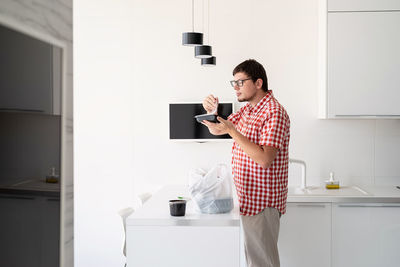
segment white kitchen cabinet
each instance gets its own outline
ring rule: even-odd
[[[345,204],[333,204],[332,219],[332,267],[378,267],[382,266],[389,267],[395,267],[399,266],[399,261],[398,252],[400,245],[400,204],[385,204],[373,203],[369,204],[365,203],[347,203]]]
[[[0,26],[0,34],[1,38],[0,47],[0,77],[0,111],[25,112],[60,115],[61,109],[61,49],[47,43],[10,29]]]
[[[400,106],[397,101],[400,97],[400,51],[397,47],[400,47],[400,6],[399,1],[378,1],[374,0],[366,1],[353,0],[349,1],[329,0],[328,5],[320,10],[322,18],[320,22],[320,43],[321,47],[320,54],[320,85],[321,89],[320,100],[320,118],[343,118],[350,117],[361,118],[365,117],[386,118],[400,118]]]
[[[383,266],[387,267],[398,266],[397,253],[400,243],[400,191],[392,187],[379,188],[375,186],[367,189],[372,195],[367,197],[354,194],[341,194],[337,191],[318,195],[289,195],[286,214],[281,217],[278,245],[282,267],[332,267]],[[185,217],[170,217],[167,202],[178,195],[187,195],[185,186],[171,185],[163,188],[158,192],[142,207],[129,216],[126,221],[127,237],[127,266],[212,266],[245,266],[245,260],[242,251],[243,243],[240,223],[239,210],[237,206],[230,212],[225,214],[199,214],[194,211],[193,202],[189,200]],[[354,201],[364,202],[363,204],[343,202],[345,198]],[[394,203],[379,204],[379,201],[390,201]],[[376,201],[376,203],[364,203],[368,201]]]
[[[240,259],[239,244],[239,227],[235,226],[229,227],[216,226],[218,227],[207,226],[205,227],[199,226],[130,226],[126,229],[128,238],[127,249],[128,266],[150,266],[199,267],[230,267],[239,266]]]
[[[281,217],[280,233],[278,243],[280,256],[281,266],[288,267],[329,267],[331,259],[331,203],[287,203],[287,213]]]
[[[189,196],[188,187],[183,185],[168,185],[153,195],[141,208],[137,210],[126,219],[127,266],[150,266],[199,267],[239,267],[241,263],[239,209],[237,205],[229,213],[215,214],[203,214],[196,211],[194,201],[187,201],[185,216],[175,217],[170,215],[168,201],[179,196]]]

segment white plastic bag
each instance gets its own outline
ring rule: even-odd
[[[231,176],[230,172],[225,164],[219,164],[207,172],[201,169],[192,169],[189,174],[189,191],[193,201],[202,213],[225,213],[231,211],[233,207]]]

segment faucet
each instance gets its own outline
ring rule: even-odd
[[[301,165],[302,172],[301,181],[301,189],[306,189],[306,163],[304,161],[296,159],[289,159],[289,163],[297,164]]]

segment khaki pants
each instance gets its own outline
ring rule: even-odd
[[[242,222],[244,237],[245,254],[248,267],[279,267],[280,265],[278,249],[277,245],[280,225],[280,214],[278,210],[274,208],[265,208],[263,211],[256,215],[252,216],[240,216]]]

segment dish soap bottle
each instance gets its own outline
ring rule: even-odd
[[[52,167],[51,170],[50,175],[46,176],[46,183],[58,183],[59,179],[59,175],[56,175],[55,167]]]
[[[330,179],[326,181],[325,180],[326,185],[326,189],[339,189],[339,181],[335,180],[334,179],[334,173],[332,172],[330,172]]]

